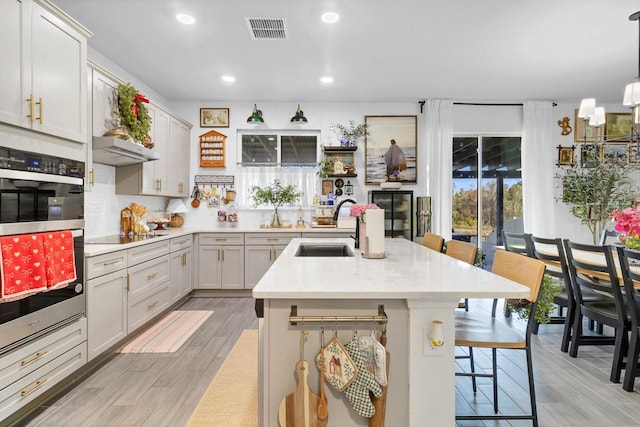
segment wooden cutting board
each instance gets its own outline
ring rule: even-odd
[[[278,419],[281,427],[325,427],[327,424],[327,419],[323,420],[319,420],[317,414],[317,410],[320,399],[319,395],[310,390],[308,383],[309,363],[305,360],[299,360],[296,364],[296,371],[298,379],[298,383],[295,391],[287,395],[280,403],[278,414]]]

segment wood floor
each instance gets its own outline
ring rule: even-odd
[[[178,352],[163,354],[117,354],[95,373],[30,420],[26,426],[177,426],[184,426],[194,408],[243,329],[257,328],[252,298],[191,298],[182,308],[215,310],[212,316]],[[613,425],[619,427],[640,426],[640,392],[626,393],[620,384],[614,384],[608,381],[612,348],[589,346],[580,349],[578,358],[573,359],[558,349],[563,325],[543,325],[535,338],[533,351],[537,398],[540,426],[547,427],[563,426],[598,427]],[[500,396],[500,409],[509,412],[522,411],[520,405],[528,409],[528,400],[524,351],[503,351],[498,353]],[[474,396],[469,378],[457,377],[456,382],[456,407],[458,412],[480,411],[492,412],[490,380],[480,379],[478,392]],[[480,422],[464,421],[458,426],[530,426],[531,422],[523,421]],[[481,369],[490,370],[490,354],[476,351],[476,363]],[[471,300],[472,307],[490,307],[485,301]],[[460,359],[459,368],[463,368],[467,362]],[[635,387],[640,391],[640,378]]]

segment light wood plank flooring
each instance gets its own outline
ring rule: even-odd
[[[214,310],[214,314],[178,352],[165,354],[117,354],[95,373],[42,411],[25,425],[32,426],[184,426],[194,408],[243,329],[257,327],[252,298],[192,298],[181,308]],[[562,325],[542,325],[538,335],[533,338],[533,349],[537,399],[540,425],[546,427],[598,427],[609,425],[620,427],[640,426],[640,392],[626,393],[620,384],[614,384],[608,381],[612,348],[591,346],[580,348],[579,357],[574,359],[559,350]],[[503,351],[498,353],[500,396],[500,409],[506,412],[520,411],[520,405],[528,407],[524,351]],[[489,379],[480,379],[478,393],[474,396],[469,378],[456,377],[456,403],[458,411],[491,411],[492,388]],[[458,426],[531,426],[525,421],[477,422],[465,421]],[[488,352],[476,351],[476,362],[478,367],[488,372],[491,366]],[[470,300],[472,307],[489,309],[488,301]],[[463,369],[468,362],[460,359],[458,368]],[[640,379],[635,387],[640,391]]]

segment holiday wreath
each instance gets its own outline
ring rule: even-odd
[[[143,141],[145,137],[149,134],[151,124],[151,120],[147,108],[143,103],[149,103],[149,100],[139,93],[136,88],[128,84],[121,84],[117,86],[118,104],[117,113],[120,119],[121,125],[125,127],[133,138],[138,141]]]

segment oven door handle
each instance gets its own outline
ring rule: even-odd
[[[36,172],[22,171],[16,170],[0,169],[0,178],[29,181],[46,182],[76,185],[84,185],[84,179],[80,177],[75,177],[69,176],[48,174]]]

